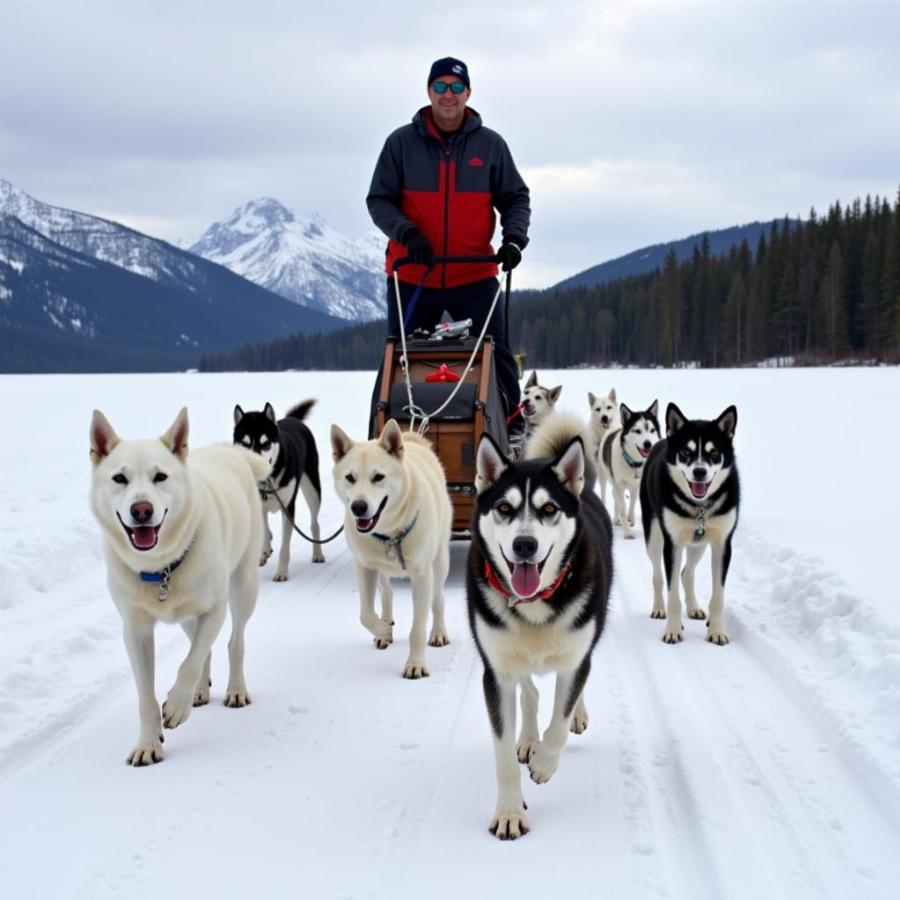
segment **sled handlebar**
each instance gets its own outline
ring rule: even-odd
[[[469,255],[467,256],[434,256],[432,270],[436,265],[462,263],[499,263],[498,255]],[[413,260],[409,256],[395,259],[392,265],[392,270],[395,271],[407,264],[413,264]]]

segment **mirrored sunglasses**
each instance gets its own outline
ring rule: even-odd
[[[455,94],[460,94],[464,92],[466,88],[465,84],[459,81],[451,83],[440,81],[434,81],[431,86],[433,91],[438,94],[444,94],[448,89]]]

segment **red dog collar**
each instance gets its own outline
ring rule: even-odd
[[[514,606],[525,603],[529,603],[539,600],[545,601],[551,599],[562,584],[571,573],[571,561],[569,561],[560,571],[555,581],[542,591],[530,597],[524,598],[518,598],[509,606]],[[486,559],[484,573],[489,585],[508,602],[515,596],[506,589],[489,563]]]

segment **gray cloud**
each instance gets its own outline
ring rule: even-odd
[[[317,210],[336,227],[355,235],[370,228],[363,202],[374,161],[386,135],[425,102],[425,78],[430,60],[451,52],[468,60],[473,80],[472,105],[506,138],[534,193],[534,228],[519,284],[542,285],[645,244],[758,218],[800,213],[871,192],[894,196],[900,179],[900,65],[894,44],[900,29],[900,10],[895,3],[506,3],[405,4],[390,11],[360,1],[323,4],[207,2],[148,4],[4,0],[0,31],[0,174],[44,201],[111,216],[169,239],[188,239],[251,197],[270,194],[301,213]]]

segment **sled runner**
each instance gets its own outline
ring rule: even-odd
[[[405,334],[400,311],[401,336],[388,338],[373,398],[371,436],[378,436],[390,418],[395,418],[404,430],[415,430],[430,440],[444,468],[453,512],[452,532],[455,539],[470,538],[475,496],[475,453],[482,433],[488,432],[505,453],[508,448],[507,419],[495,371],[492,339],[483,332],[465,337],[436,338],[435,332],[452,334],[464,330],[461,322],[440,328],[437,322],[430,336]],[[469,257],[435,257],[435,263],[497,261],[493,256]],[[395,286],[397,268],[410,261],[405,258],[394,262]],[[500,284],[491,311],[499,300],[503,288]],[[506,279],[506,304],[509,300],[510,280]],[[489,313],[484,329],[492,318]],[[396,294],[387,301],[396,302]]]

